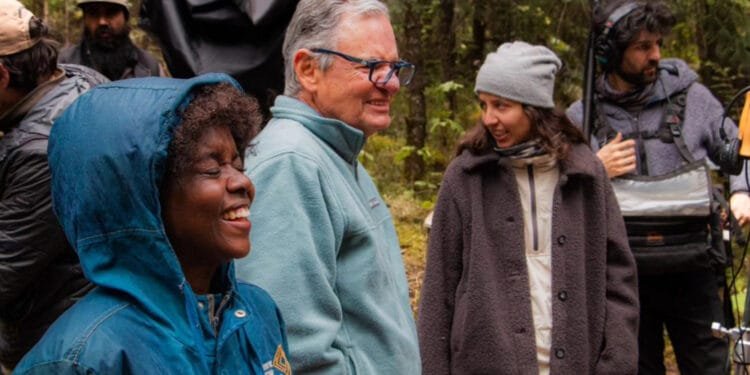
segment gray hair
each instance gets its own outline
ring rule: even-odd
[[[389,17],[388,10],[385,4],[378,0],[301,0],[298,5],[287,29],[282,51],[285,65],[285,87],[284,94],[288,96],[296,96],[302,88],[294,70],[294,55],[299,49],[306,48],[310,49],[317,48],[334,49],[337,41],[338,36],[336,32],[343,15],[357,15],[361,16],[382,15]],[[317,59],[320,69],[325,70],[332,64],[332,56],[321,54]]]

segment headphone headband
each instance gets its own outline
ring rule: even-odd
[[[612,31],[619,21],[637,8],[641,6],[639,3],[631,1],[621,5],[612,12],[605,23],[602,32],[595,38],[595,57],[597,62],[606,70],[612,63],[619,63],[619,57],[620,53],[617,50],[617,44],[612,39]]]
[[[624,17],[640,6],[634,2],[630,2],[622,5],[615,9],[611,14],[605,24],[605,26],[602,32],[602,37],[607,38],[612,28]]]

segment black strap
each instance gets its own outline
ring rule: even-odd
[[[599,105],[595,105],[594,107],[596,114],[594,118],[594,124],[593,133],[597,139],[599,148],[603,147],[606,144],[616,137],[616,133],[609,123],[604,115],[601,110]],[[597,95],[594,100],[598,103],[599,101],[599,96]]]
[[[712,191],[712,196],[714,200],[719,207],[718,209],[720,209],[727,213],[727,218],[729,222],[730,226],[730,233],[732,233],[734,237],[735,242],[739,245],[743,247],[747,244],[741,227],[738,221],[731,211],[728,201],[725,198],[723,192],[718,189],[714,188]],[[716,210],[718,208],[712,208],[712,210]]]
[[[657,130],[645,131],[636,131],[622,134],[624,139],[638,139],[641,146],[643,140],[658,138],[664,143],[674,143],[683,159],[689,164],[695,161],[686,144],[681,131],[681,126],[684,121],[687,93],[690,86],[670,96],[668,99],[660,125]],[[617,133],[610,125],[600,108],[602,106],[595,106],[596,111],[596,115],[594,119],[594,128],[593,132],[597,139],[600,148],[613,139]],[[640,171],[642,175],[648,175],[647,164],[647,157],[645,153],[645,147],[639,147],[639,159],[641,167]],[[595,98],[598,102],[599,97]]]
[[[686,144],[682,136],[681,127],[684,121],[687,93],[688,87],[675,94],[668,100],[660,126],[660,130],[663,129],[662,134],[668,131],[672,139],[680,154],[686,162],[691,163],[695,161]]]

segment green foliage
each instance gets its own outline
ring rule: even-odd
[[[393,120],[391,128],[378,136],[371,137],[361,160],[373,173],[380,188],[386,191],[413,191],[423,202],[436,193],[441,174],[451,159],[456,143],[466,129],[477,122],[480,116],[473,89],[476,72],[487,52],[495,50],[501,43],[516,40],[548,45],[565,61],[556,83],[555,98],[563,108],[582,96],[583,63],[589,30],[590,9],[588,1],[555,0],[387,0],[402,55],[420,61],[418,72],[424,83],[403,90],[392,105]],[[750,0],[673,0],[669,3],[679,22],[665,42],[663,55],[683,58],[701,74],[703,80],[721,100],[728,100],[739,88],[750,84]],[[62,42],[77,42],[82,28],[82,15],[74,0],[20,0],[48,23]],[[136,43],[158,54],[158,50],[145,33],[137,28],[137,11],[140,1],[132,1],[131,12],[132,37]],[[403,172],[415,155],[425,165],[421,175],[407,183]],[[424,125],[424,138],[407,137],[407,120],[415,120],[414,115],[420,115]],[[414,109],[417,103],[415,94],[423,95],[424,114]],[[409,36],[418,37],[410,44],[405,44]]]
[[[422,222],[429,212],[429,210],[419,205],[413,193],[408,191],[395,194],[385,194],[384,198],[392,213],[400,243],[410,289],[410,298],[412,306],[415,311],[419,298],[419,294],[423,277],[424,265],[426,261],[427,234]]]
[[[704,82],[722,101],[726,101],[740,88],[750,84],[750,30],[747,20],[750,15],[750,1],[744,0],[721,1],[703,0],[676,0],[673,8],[679,21],[668,44],[667,53],[683,58],[696,67]]]
[[[589,29],[590,9],[585,1],[565,1],[457,0],[453,2],[452,32],[455,37],[454,46],[449,46],[454,55],[445,54],[447,37],[440,33],[442,20],[441,5],[444,1],[416,1],[419,10],[423,12],[420,37],[423,60],[418,72],[428,83],[423,89],[426,105],[425,115],[427,127],[425,144],[429,151],[419,154],[428,156],[426,174],[445,167],[461,134],[478,119],[478,110],[473,92],[473,82],[477,68],[486,54],[505,41],[520,40],[547,45],[557,53],[565,63],[557,79],[555,98],[561,106],[565,107],[582,96],[583,61]],[[748,83],[750,54],[750,27],[746,21],[750,13],[750,1],[676,0],[670,3],[678,21],[672,34],[665,42],[663,56],[674,56],[684,59],[702,75],[704,81],[722,100],[726,100],[741,87]],[[389,134],[404,134],[398,129],[404,129],[404,117],[397,117]],[[412,145],[406,145],[399,155],[401,161],[419,151]],[[396,30],[404,30],[405,18],[395,16]],[[393,0],[388,4],[397,9],[402,9],[407,0]],[[446,72],[450,58],[457,69]],[[479,40],[475,34],[476,27],[484,27]],[[412,104],[401,100],[406,114]],[[473,51],[480,51],[479,55],[472,55]]]
[[[445,132],[453,133],[458,134],[463,133],[464,129],[462,125],[456,121],[450,118],[433,117],[428,121],[429,129],[430,133]]]
[[[435,90],[440,93],[445,94],[455,92],[466,87],[462,84],[454,81],[448,81],[438,84],[435,88]]]
[[[369,172],[376,184],[379,190],[384,193],[395,193],[401,190],[396,182],[401,180],[401,173],[400,171],[404,158],[396,158],[405,146],[403,140],[397,137],[376,134],[368,138],[364,151],[360,155],[359,160]]]
[[[415,181],[411,184],[405,184],[402,180],[401,169],[406,159],[411,155],[415,153],[429,162],[429,164],[443,163],[445,161],[438,159],[440,155],[434,150],[429,148],[417,149],[412,146],[408,146],[397,138],[378,134],[369,137],[364,150],[360,155],[359,160],[369,172],[381,193],[387,196],[406,196],[413,200],[415,207],[427,210],[432,209],[442,173],[434,172],[428,173],[426,178]]]
[[[436,138],[437,141],[442,141],[441,147],[441,152],[447,151],[445,146],[452,146],[454,141],[464,132],[466,123],[476,109],[474,103],[474,97],[473,93],[467,89],[467,84],[463,84],[456,81],[447,81],[428,86],[425,91],[428,105],[428,128],[429,134]],[[448,95],[454,95],[457,101],[461,104],[457,112],[452,109],[448,100]],[[471,98],[466,98],[468,92]]]
[[[582,96],[585,49],[589,31],[590,10],[588,1],[575,0],[385,0],[389,8],[402,57],[419,62],[417,74],[424,79],[424,85],[403,89],[392,105],[393,122],[390,129],[378,135],[370,136],[359,160],[370,172],[393,213],[404,254],[413,306],[418,299],[426,251],[426,234],[421,222],[433,206],[443,172],[451,159],[457,142],[466,129],[478,122],[479,111],[473,89],[476,72],[488,52],[493,51],[502,43],[517,40],[546,45],[556,52],[565,63],[556,80],[555,99],[563,108]],[[722,101],[726,101],[740,88],[750,83],[750,0],[668,0],[678,20],[671,36],[666,39],[662,55],[682,58],[698,71],[704,81]],[[78,41],[82,27],[82,15],[74,0],[20,0],[49,24],[60,42]],[[135,43],[161,57],[156,46],[143,31],[136,29],[138,0],[131,2],[132,37]],[[415,114],[424,120],[425,136],[421,144],[407,142],[407,120],[415,120]],[[407,161],[416,154],[425,165],[422,176],[408,182],[404,176]],[[741,276],[737,303],[743,308],[746,286]],[[414,94],[424,95],[424,114],[416,111],[419,102]],[[415,43],[404,43],[413,35]]]

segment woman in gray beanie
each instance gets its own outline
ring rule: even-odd
[[[583,136],[553,103],[554,79],[561,62],[548,48],[517,42],[504,44],[488,55],[477,76],[475,89],[481,109],[481,122],[459,142],[458,153],[445,174],[434,213],[418,319],[418,328],[424,374],[635,374],[637,366],[637,346],[638,306],[635,263],[628,247],[623,220],[603,166],[585,144]]]

